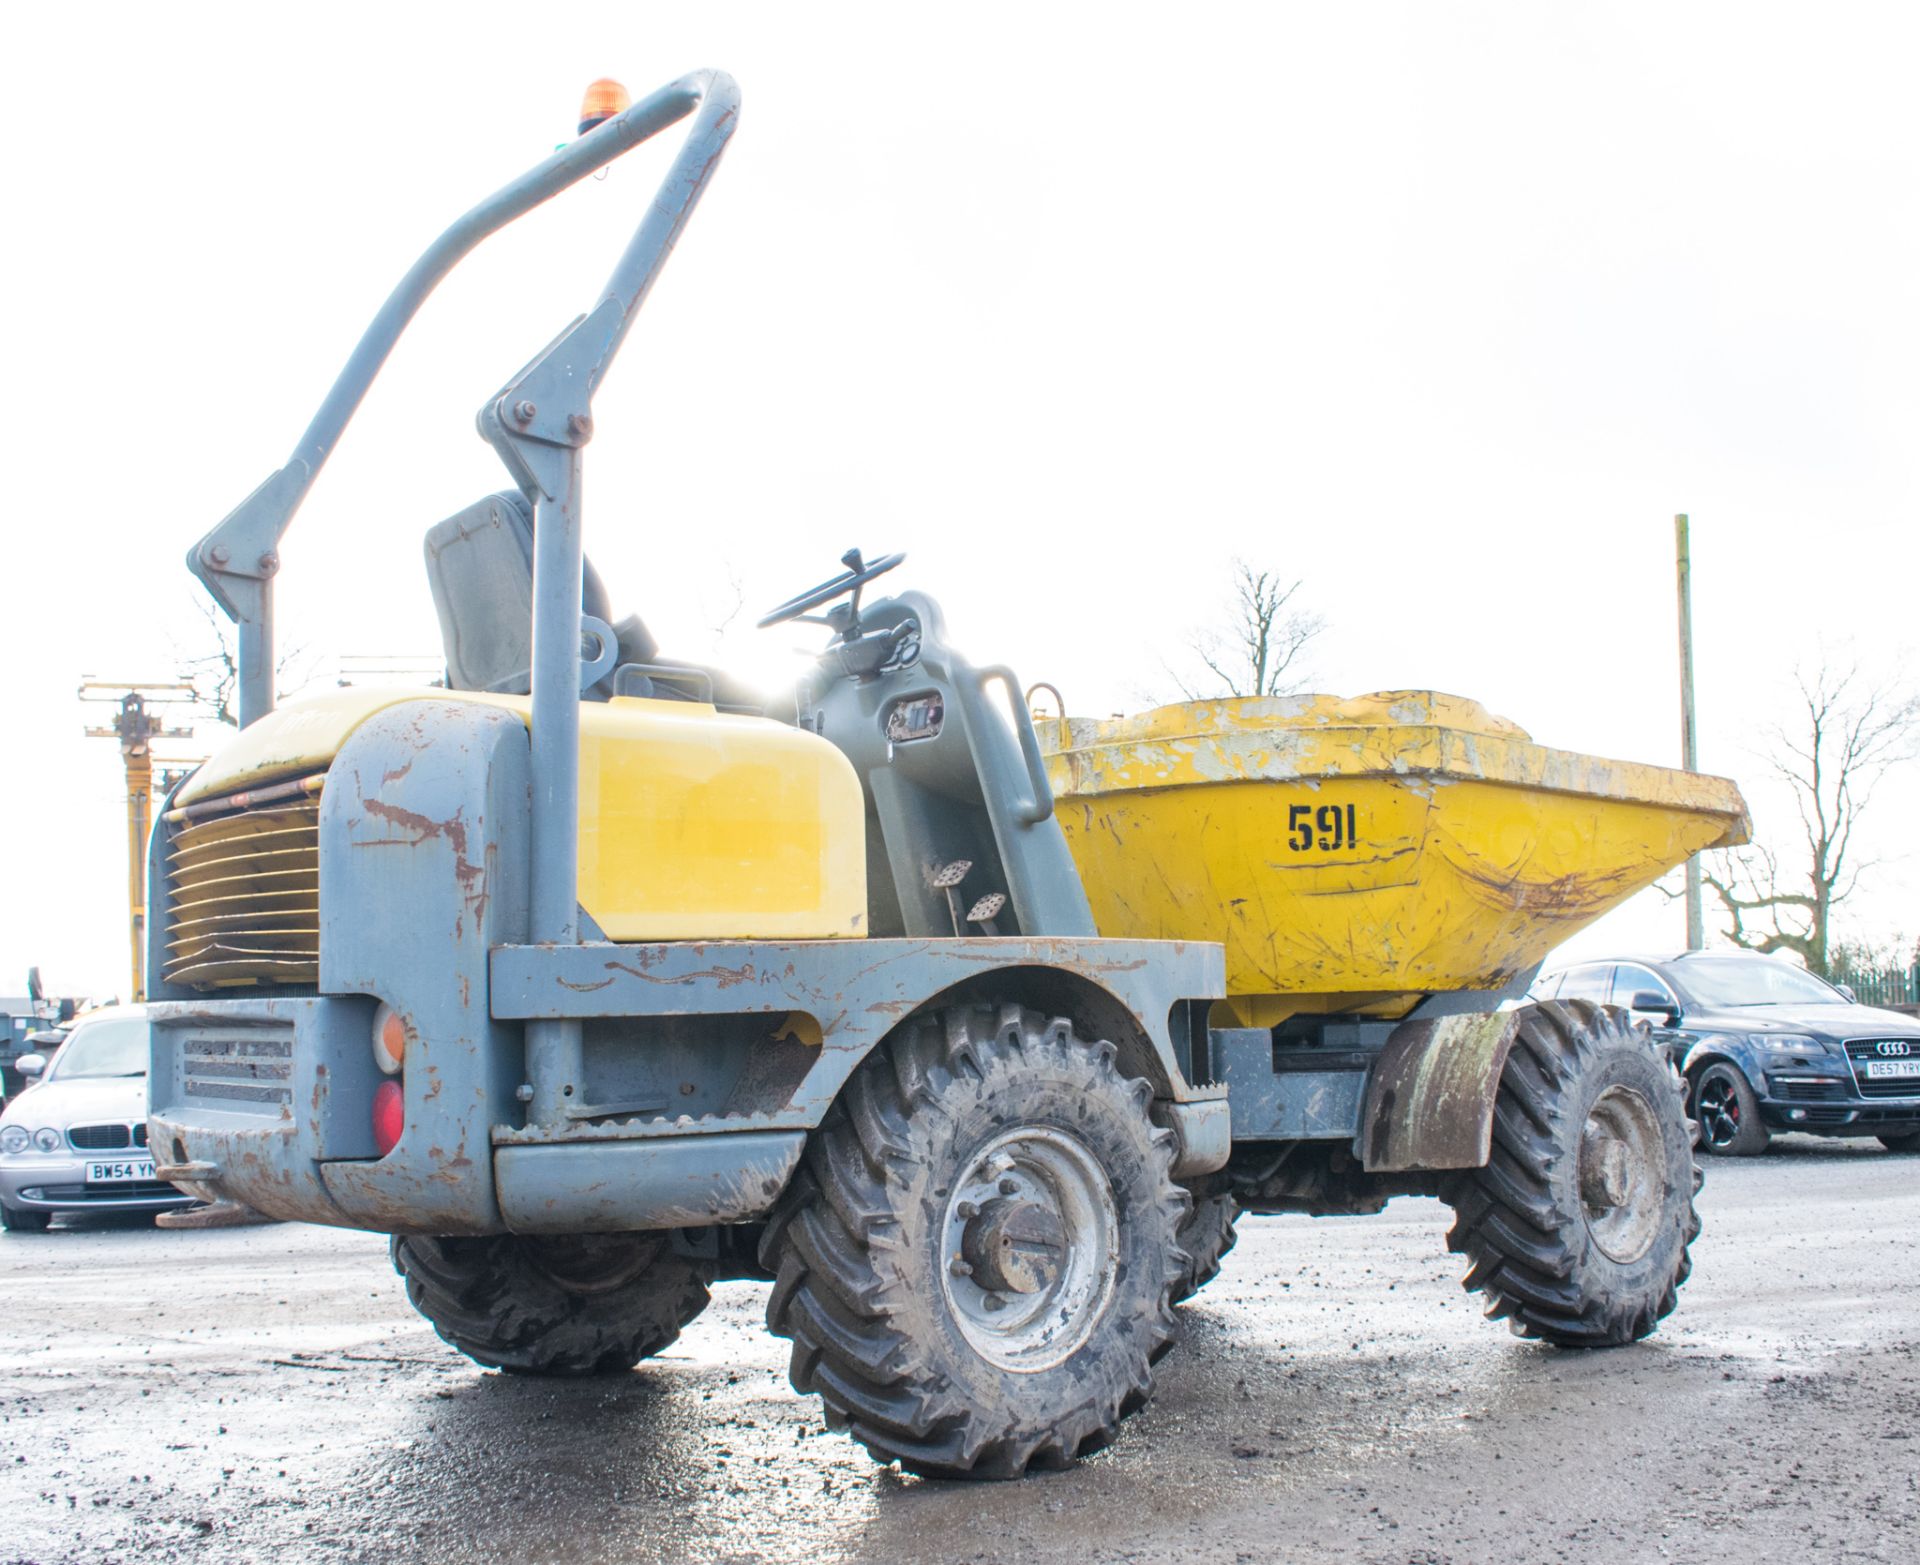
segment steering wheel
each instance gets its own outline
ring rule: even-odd
[[[903,563],[906,557],[902,551],[887,555],[869,564],[865,563],[860,550],[855,548],[842,555],[841,562],[846,568],[843,574],[793,598],[775,608],[757,621],[756,628],[761,629],[807,617],[809,612],[849,593],[854,595],[853,611],[857,615],[858,595],[866,584]],[[846,628],[830,620],[818,620],[814,622],[832,624],[836,630]]]

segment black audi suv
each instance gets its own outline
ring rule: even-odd
[[[1692,1114],[1700,1123],[1703,1149],[1719,1155],[1751,1155],[1764,1151],[1774,1131],[1801,1131],[1828,1136],[1877,1137],[1891,1152],[1920,1153],[1920,1018],[1855,1003],[1850,995],[1781,958],[1729,952],[1691,952],[1669,959],[1622,959],[1580,962],[1543,976],[1531,992],[1536,999],[1587,999],[1620,1007],[1645,1021],[1687,1080]]]

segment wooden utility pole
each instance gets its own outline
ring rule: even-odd
[[[1689,772],[1698,771],[1690,578],[1690,549],[1688,516],[1683,513],[1675,516],[1682,729],[1682,766]],[[1688,950],[1700,950],[1705,945],[1700,866],[1696,855],[1688,858],[1685,867],[1685,901]]]
[[[118,708],[111,725],[86,729],[89,737],[115,738],[119,742],[126,778],[127,798],[129,931],[131,948],[131,1002],[143,1000],[146,908],[145,877],[147,842],[151,826],[154,757],[151,750],[155,740],[192,737],[191,728],[165,726],[164,718],[151,709],[173,703],[189,703],[195,698],[191,685],[151,683],[104,683],[88,681],[79,688],[82,701],[109,701]],[[163,771],[163,787],[170,787],[176,776]]]

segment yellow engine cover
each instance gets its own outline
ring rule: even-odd
[[[857,775],[840,751],[820,737],[768,719],[724,714],[700,703],[620,698],[581,705],[579,902],[610,939],[624,941],[695,939],[860,937],[866,933],[864,803]],[[414,700],[469,701],[530,715],[529,698],[455,691],[354,688],[282,707],[251,726],[189,781],[174,801],[178,805],[324,769],[359,724],[388,707]]]

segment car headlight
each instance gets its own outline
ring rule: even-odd
[[[1779,1034],[1754,1034],[1749,1036],[1749,1042],[1757,1048],[1769,1054],[1819,1054],[1827,1052],[1827,1047],[1822,1041],[1807,1035]]]
[[[62,1149],[62,1137],[60,1131],[51,1125],[37,1129],[33,1134],[32,1140],[36,1149],[44,1153],[55,1153]]]
[[[17,1124],[9,1124],[0,1128],[0,1153],[15,1155],[23,1153],[27,1150],[31,1142],[31,1135],[24,1126]]]

